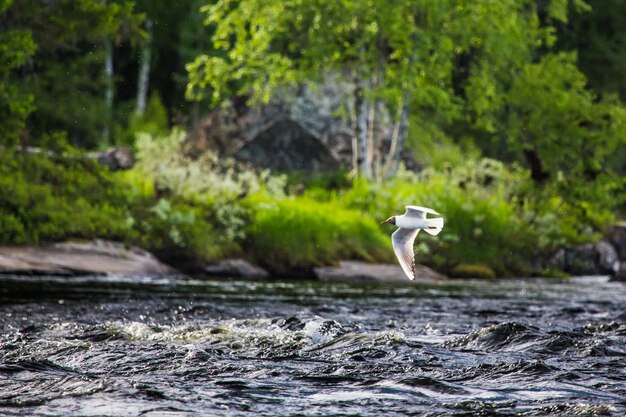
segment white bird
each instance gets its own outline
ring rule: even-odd
[[[400,216],[392,216],[380,224],[391,223],[399,228],[392,234],[392,242],[395,253],[404,272],[410,280],[415,280],[415,265],[413,245],[418,232],[423,229],[431,235],[438,235],[441,231],[445,222],[442,217],[434,218],[427,218],[427,214],[440,215],[438,212],[428,208],[410,205],[406,207],[406,212]]]

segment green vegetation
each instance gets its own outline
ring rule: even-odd
[[[0,153],[0,186],[3,191],[0,195],[0,242],[7,244],[20,244],[62,240],[69,238],[91,238],[95,236],[112,239],[125,239],[129,237],[127,224],[128,214],[125,209],[127,197],[123,190],[116,187],[110,176],[92,161],[86,160],[77,155],[55,160],[43,155],[27,155],[16,152],[4,152]]]
[[[446,231],[436,238],[421,234],[416,247],[417,260],[454,275],[492,271],[500,275],[540,273],[535,263],[543,254],[557,248],[593,240],[613,216],[606,209],[589,218],[556,196],[546,200],[532,194],[532,181],[527,170],[512,170],[496,160],[483,159],[444,171],[430,170],[415,174],[403,171],[385,186],[362,180],[332,191],[313,183],[299,196],[285,194],[286,178],[235,166],[233,161],[219,161],[208,154],[198,160],[187,160],[178,150],[184,138],[182,130],[163,137],[141,136],[137,142],[139,162],[132,171],[111,173],[77,153],[66,153],[64,157],[24,154],[18,151],[3,153],[1,162],[3,194],[0,198],[1,243],[32,243],[70,239],[108,238],[146,247],[163,259],[187,269],[227,256],[243,256],[266,267],[278,274],[287,274],[321,265],[335,264],[342,259],[391,262],[394,258],[389,240],[390,229],[377,223],[388,216],[403,212],[403,206],[417,201],[440,210],[446,217]],[[480,265],[483,269],[478,271],[467,266]],[[585,229],[579,228],[581,219],[585,219]]]
[[[74,239],[108,238],[138,245],[179,266],[191,267],[229,256],[244,256],[282,275],[350,259],[394,261],[389,236],[392,229],[377,223],[413,203],[433,207],[445,215],[446,227],[437,238],[421,234],[415,247],[418,261],[457,275],[555,274],[544,270],[545,257],[559,248],[597,240],[616,217],[622,217],[626,201],[626,121],[624,63],[618,0],[427,1],[287,0],[188,0],[166,5],[145,0],[22,1],[0,0],[0,231],[0,244],[23,244]],[[231,100],[251,106],[279,102],[305,85],[314,88],[332,78],[344,104],[338,115],[352,131],[353,164],[347,173],[272,173],[209,152],[192,156],[185,154],[185,132],[203,113]],[[111,145],[132,146],[138,160],[132,171],[110,172],[84,156],[85,151],[103,149]],[[409,173],[399,162],[401,150],[409,150],[423,170]]]
[[[305,197],[293,199],[283,199],[276,201],[249,199],[254,203],[253,214],[247,233],[250,241],[245,243],[246,248],[254,260],[280,274],[287,274],[295,269],[332,264],[336,264],[340,259],[360,259],[368,261],[393,261],[389,243],[389,237],[383,233],[372,218],[357,210],[345,208],[332,202],[321,202]]]
[[[495,273],[489,266],[482,264],[471,264],[461,263],[454,267],[450,272],[450,276],[460,278],[476,278],[491,279],[495,278]]]

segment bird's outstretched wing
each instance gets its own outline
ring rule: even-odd
[[[395,253],[404,272],[410,280],[415,280],[415,265],[413,245],[415,239],[420,229],[408,229],[398,228],[392,235],[392,242]]]
[[[406,211],[405,215],[414,216],[422,218],[426,218],[427,213],[428,214],[439,215],[441,214],[432,209],[424,207],[411,205],[407,205],[409,206],[404,206],[406,207]]]

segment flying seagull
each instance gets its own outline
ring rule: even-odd
[[[410,280],[415,280],[415,265],[413,245],[418,232],[422,229],[431,235],[438,235],[441,231],[445,221],[442,217],[434,218],[427,218],[427,214],[437,215],[442,216],[437,212],[428,208],[410,205],[406,207],[406,212],[400,216],[392,216],[380,224],[389,223],[399,227],[392,235],[392,242],[395,253],[404,272]]]

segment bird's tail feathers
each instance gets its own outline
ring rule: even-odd
[[[434,218],[430,219],[427,219],[428,225],[428,227],[424,230],[431,235],[435,236],[439,234],[441,231],[444,225],[444,219],[442,218]]]

